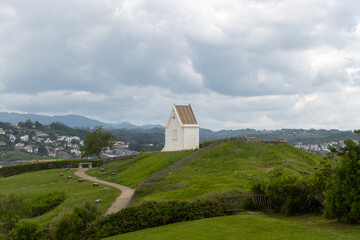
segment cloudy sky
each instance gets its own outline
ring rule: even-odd
[[[50,1],[46,0],[0,0],[0,112],[37,113],[47,115],[77,114],[108,122],[130,121],[135,124],[165,124],[173,104],[191,104],[200,126],[214,130],[247,128],[266,129],[295,128],[360,129],[360,1],[356,0],[188,0],[73,0]]]

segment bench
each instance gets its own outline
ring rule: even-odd
[[[108,188],[106,187],[103,189],[106,193],[108,190]]]
[[[64,174],[62,173],[60,173],[59,176],[64,176]]]
[[[98,205],[101,201],[101,199],[97,199],[96,201],[95,199],[95,204]]]
[[[72,179],[72,176],[67,176],[67,179],[70,180]]]
[[[98,187],[100,185],[97,183],[93,183],[94,188],[95,187]]]
[[[78,179],[78,182],[84,182],[84,179]]]

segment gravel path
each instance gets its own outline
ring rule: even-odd
[[[135,190],[125,186],[110,182],[105,181],[98,179],[95,177],[88,176],[85,172],[90,169],[86,168],[79,168],[74,174],[80,177],[81,178],[89,180],[95,182],[100,183],[111,186],[117,188],[121,190],[121,194],[120,195],[107,211],[106,215],[107,214],[113,213],[118,211],[128,206],[131,198],[135,191]]]

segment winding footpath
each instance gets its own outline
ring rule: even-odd
[[[131,197],[132,197],[136,189],[132,189],[128,187],[118,184],[101,180],[90,176],[85,173],[85,172],[90,169],[86,168],[79,168],[74,174],[84,179],[95,182],[100,183],[117,188],[121,190],[121,194],[120,195],[111,206],[108,210],[106,214],[109,214],[114,213],[126,207],[130,204]]]

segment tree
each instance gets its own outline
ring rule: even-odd
[[[103,132],[102,130],[102,126],[97,126],[95,130],[92,132],[88,132],[85,137],[84,142],[84,146],[80,148],[81,152],[81,158],[95,155],[100,159],[102,159],[100,155],[101,151],[102,151],[107,148],[112,148],[114,144],[115,138],[110,132]]]
[[[333,149],[339,157],[340,161],[338,165],[335,169],[331,180],[325,193],[325,200],[324,204],[325,206],[324,213],[325,217],[332,219],[336,218],[341,221],[353,224],[360,221],[360,144],[351,140],[345,140],[345,147],[337,151]],[[355,132],[359,134],[357,130]]]

